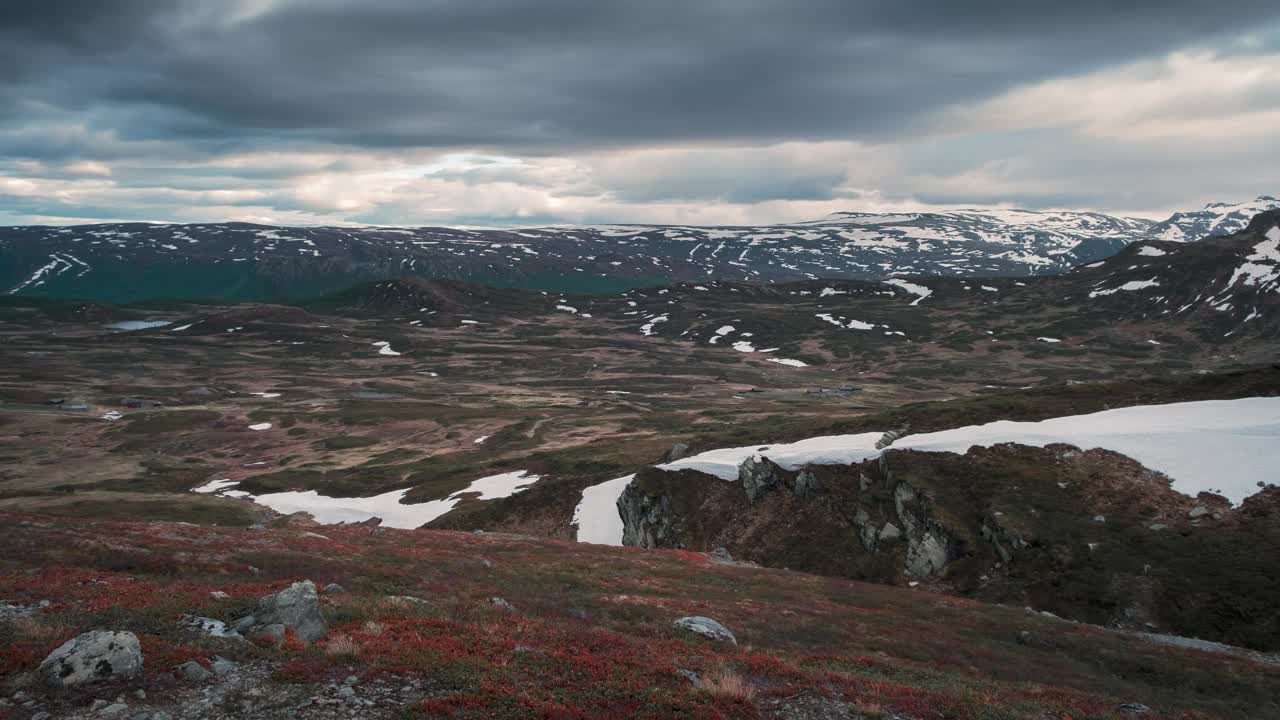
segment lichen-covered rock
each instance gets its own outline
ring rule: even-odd
[[[294,584],[278,593],[261,598],[254,614],[259,625],[279,624],[292,631],[296,637],[306,642],[313,642],[324,637],[327,632],[327,624],[319,607],[319,594],[313,581],[305,580]]]
[[[107,679],[134,677],[141,673],[143,666],[143,656],[138,638],[132,633],[100,630],[86,633],[68,641],[52,652],[40,665],[37,672],[48,683],[55,686],[70,687]]]
[[[622,540],[623,545],[644,548],[678,547],[676,521],[670,498],[664,495],[654,497],[633,483],[625,488],[617,500],[619,514],[623,521],[624,531]]]
[[[946,540],[935,535],[931,532],[927,532],[918,540],[910,540],[906,560],[907,565],[906,570],[907,574],[916,577],[927,577],[941,574],[951,558]]]
[[[800,472],[796,479],[793,492],[796,497],[804,499],[813,496],[819,492],[819,482],[816,474],[807,469]]]
[[[710,618],[699,616],[690,616],[677,619],[674,623],[674,627],[681,630],[691,632],[716,642],[726,642],[737,645],[736,637],[730,630],[718,622]]]
[[[765,457],[750,456],[739,467],[738,476],[749,500],[753,502],[768,493],[782,482],[783,475],[780,467]]]

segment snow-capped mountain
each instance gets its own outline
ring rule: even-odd
[[[1181,242],[1192,241],[1208,237],[1227,236],[1244,229],[1255,215],[1270,210],[1280,208],[1280,199],[1270,196],[1260,196],[1254,200],[1242,203],[1208,203],[1203,210],[1190,212],[1178,212],[1166,220],[1151,226],[1147,232],[1151,239]]]
[[[407,276],[563,292],[599,292],[685,281],[743,280],[777,282],[823,278],[876,279],[896,275],[953,276],[1023,276],[1055,274],[1114,254],[1133,242],[1151,238],[1156,227],[1177,228],[1183,240],[1243,227],[1250,204],[1176,215],[1164,223],[1092,213],[981,209],[948,212],[887,214],[839,213],[817,221],[784,225],[729,227],[610,225],[494,230],[415,228],[279,227],[239,223],[178,225],[114,224],[61,227],[36,226],[0,228],[0,288],[11,294],[85,298],[119,302],[166,298],[274,301],[320,296],[365,281]]]

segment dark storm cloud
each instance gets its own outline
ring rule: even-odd
[[[1047,2],[939,0],[889,3],[878,0],[650,0],[630,3],[595,0],[290,0],[241,3],[149,0],[57,0],[0,4],[0,131],[64,114],[126,140],[179,140],[223,150],[289,141],[367,146],[489,147],[527,153],[644,143],[898,137],[909,132],[914,117],[952,103],[981,99],[1022,83],[1085,71],[1211,40],[1215,33],[1247,30],[1280,17],[1275,0],[1222,0],[1208,12],[1201,0]],[[40,157],[46,154],[95,156],[94,145],[28,143],[0,148],[0,154]],[[821,186],[798,184],[793,194],[821,195]]]

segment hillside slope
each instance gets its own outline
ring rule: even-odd
[[[1033,613],[937,595],[721,562],[699,553],[616,549],[503,535],[279,524],[274,528],[221,529],[166,523],[71,522],[6,514],[0,521],[0,656],[0,716],[8,719],[129,717],[238,718],[667,718],[897,718],[901,720],[1010,720],[1028,718],[1264,718],[1280,710],[1280,668],[1262,658],[1177,648]],[[130,678],[107,666],[99,680],[53,690],[33,673],[47,653],[78,634],[98,630],[129,632],[139,638],[143,670]],[[215,638],[182,620],[192,614],[233,624],[268,607],[257,600],[303,578],[314,582],[319,597],[294,592],[296,613],[283,620],[285,640]],[[736,642],[712,641],[672,626],[687,616],[710,616],[736,635]]]

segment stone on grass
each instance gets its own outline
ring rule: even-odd
[[[674,671],[677,676],[689,681],[692,685],[696,687],[700,686],[701,682],[700,676],[696,672],[685,669],[678,669]]]
[[[327,594],[338,594],[346,592],[345,588],[339,584],[335,583],[330,583],[323,587],[323,591]]]
[[[56,686],[69,687],[106,679],[134,677],[141,673],[143,666],[143,656],[138,638],[133,633],[99,630],[86,633],[68,641],[52,652],[40,665],[37,672],[48,683]]]
[[[114,703],[102,708],[99,712],[100,717],[107,718],[118,718],[122,717],[127,713],[129,709],[127,705],[123,703]]]
[[[221,621],[210,618],[195,616],[189,616],[184,619],[184,623],[202,635],[217,638],[236,640],[244,640],[243,636],[236,630],[228,626]]]
[[[500,597],[492,597],[487,601],[492,607],[509,612],[513,612],[516,610],[515,606],[508,601]]]
[[[292,584],[289,588],[260,599],[255,614],[258,625],[272,625],[279,624],[292,631],[299,639],[309,643],[323,638],[327,632],[327,624],[320,610],[318,593],[315,584],[309,580]]]
[[[716,642],[727,642],[737,645],[736,638],[732,632],[720,623],[710,618],[699,616],[691,616],[678,619],[673,624],[678,629],[694,633]]]
[[[202,666],[199,662],[194,661],[190,661],[177,667],[177,671],[183,679],[193,683],[201,683],[207,681],[213,677],[213,673]]]

